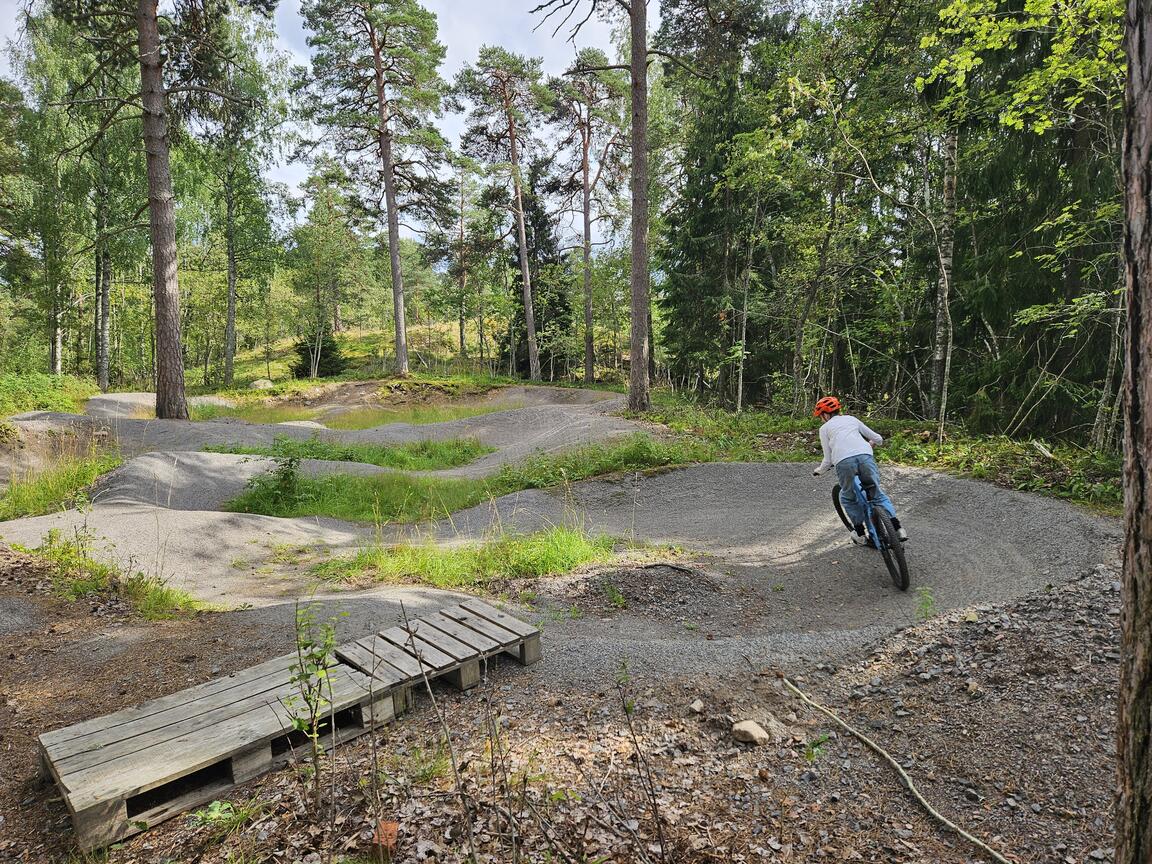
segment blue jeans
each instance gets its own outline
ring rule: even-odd
[[[843,459],[835,466],[841,492],[840,499],[846,513],[856,526],[864,522],[866,513],[857,498],[854,480],[858,476],[867,497],[874,506],[883,506],[893,518],[897,517],[894,506],[880,485],[879,469],[873,455],[861,454]]]

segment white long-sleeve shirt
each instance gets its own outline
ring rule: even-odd
[[[883,438],[857,418],[850,415],[838,415],[822,424],[819,434],[823,452],[823,460],[815,473],[823,473],[830,467],[851,456],[873,453],[873,446],[882,444]]]

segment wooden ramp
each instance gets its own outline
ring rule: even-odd
[[[226,793],[229,789],[290,761],[308,742],[292,725],[297,685],[291,679],[297,658],[293,653],[222,678],[112,714],[40,735],[40,755],[45,772],[57,784],[69,809],[79,845],[86,850],[107,845]],[[332,692],[323,729],[325,746],[346,741],[392,720],[411,704],[412,686],[440,676],[462,690],[480,683],[480,664],[495,654],[509,653],[527,666],[540,659],[539,630],[485,603],[471,599],[410,622],[409,629],[395,627],[338,647],[327,669]]]

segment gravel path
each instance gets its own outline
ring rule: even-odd
[[[812,478],[808,464],[708,464],[652,475],[576,484],[566,491],[519,493],[453,516],[449,522],[414,528],[445,540],[480,537],[497,529],[529,530],[550,524],[573,523],[620,538],[685,547],[684,561],[699,562],[700,571],[677,592],[679,610],[656,612],[637,602],[620,609],[585,603],[594,613],[576,617],[549,583],[534,585],[533,608],[520,610],[545,628],[544,662],[530,674],[603,685],[624,660],[634,673],[657,678],[744,666],[744,656],[759,664],[846,653],[893,629],[913,624],[921,607],[934,611],[1010,600],[1116,559],[1119,525],[1057,501],[919,470],[884,467],[886,483],[912,536],[908,552],[915,591],[903,595],[892,587],[878,554],[851,546],[829,503],[829,480]],[[215,421],[200,424],[111,418],[113,433],[130,451],[164,449],[132,460],[98,487],[90,510],[0,523],[0,538],[33,546],[52,528],[91,531],[103,555],[145,572],[158,573],[209,602],[254,607],[240,613],[256,627],[281,629],[291,623],[296,597],[315,590],[296,568],[275,563],[284,548],[346,552],[373,540],[373,529],[325,519],[286,519],[216,512],[267,460],[193,452],[210,441],[269,442],[276,434],[310,435],[310,430]],[[607,414],[619,401],[585,391],[521,389],[523,401],[556,400],[434,426],[389,426],[338,435],[339,440],[398,441],[473,435],[499,451],[467,468],[480,474],[533,452],[547,452],[632,431],[638,426]],[[359,635],[399,619],[399,602],[424,610],[445,594],[428,589],[385,588],[320,596],[331,610],[349,613],[340,622],[343,637]],[[634,573],[594,573],[580,589],[587,598],[607,590],[606,583],[630,586],[643,581]],[[43,413],[21,417],[21,423],[74,424],[78,418]],[[374,467],[309,463],[304,470],[381,471]],[[676,571],[652,571],[642,578],[669,580]]]

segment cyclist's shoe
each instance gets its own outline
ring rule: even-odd
[[[851,534],[851,539],[854,544],[860,546],[870,546],[871,542],[864,524],[858,524]]]
[[[896,530],[897,537],[902,543],[908,541],[909,537],[907,531],[902,526],[898,518],[893,517],[891,521],[892,521],[893,526]]]

